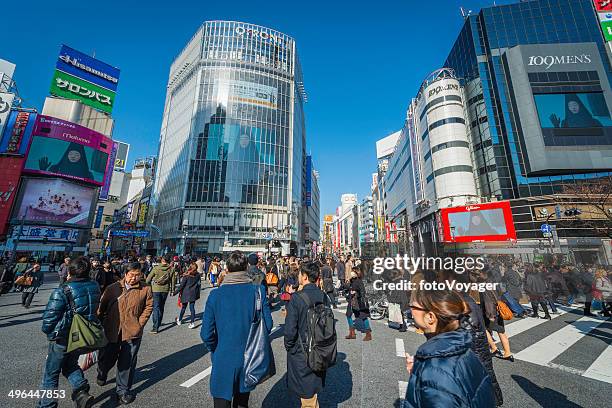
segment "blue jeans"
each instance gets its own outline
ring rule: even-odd
[[[363,320],[363,322],[365,330],[371,330],[371,329],[368,317],[361,320]],[[349,326],[350,329],[354,328],[354,321],[352,317],[351,316],[347,316],[347,322]]]
[[[47,359],[46,359],[44,376],[40,388],[47,390],[54,390],[58,389],[59,379],[60,373],[64,375],[70,383],[74,394],[79,391],[84,390],[89,390],[89,386],[87,381],[84,377],[83,373],[78,364],[78,360],[79,354],[74,352],[66,353],[67,346],[58,344],[55,342],[49,342]],[[56,408],[58,404],[57,400],[44,398],[39,400],[37,406],[40,408]]]
[[[193,324],[195,320],[195,302],[190,302],[188,303],[191,315],[191,320],[189,321]],[[179,321],[182,321],[184,315],[187,307],[187,303],[181,303],[181,308],[179,316]]]
[[[157,331],[162,323],[165,304],[166,300],[168,296],[168,292],[153,292],[153,310],[152,314],[153,326],[153,330]]]

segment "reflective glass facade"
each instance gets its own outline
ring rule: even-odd
[[[211,21],[204,24],[172,64],[160,140],[159,163],[156,184],[157,213],[156,222],[165,239],[185,237],[192,244],[191,252],[218,252],[225,239],[251,246],[266,246],[262,233],[277,233],[283,240],[297,242],[303,234],[299,227],[304,219],[302,207],[303,198],[305,149],[304,95],[300,68],[293,38],[267,28],[239,22]]]
[[[476,15],[468,17],[444,65],[455,70],[457,76],[463,79],[466,91],[468,115],[470,119],[469,127],[474,147],[476,172],[479,179],[479,195],[507,199],[545,195],[561,192],[565,183],[573,183],[579,179],[600,177],[611,173],[566,174],[562,172],[552,175],[536,177],[528,175],[526,154],[519,138],[520,120],[512,101],[511,81],[504,66],[503,54],[511,47],[527,44],[587,43],[592,42],[596,44],[609,79],[612,79],[612,72],[597,18],[590,0],[534,0],[509,5],[484,8]]]

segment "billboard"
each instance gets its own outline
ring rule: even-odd
[[[10,114],[6,128],[3,135],[0,132],[0,153],[5,154],[12,154],[25,155],[29,144],[37,115],[36,113],[13,110]]]
[[[114,162],[114,170],[124,171],[125,170],[128,157],[129,149],[130,145],[123,142],[117,141],[117,151],[116,156]]]
[[[534,95],[537,110],[542,128],[566,128],[577,129],[574,135],[579,137],[581,134],[580,129],[612,127],[612,120],[609,110],[602,92],[592,92],[590,93],[569,93],[547,94],[538,94]]]
[[[6,228],[10,218],[10,213],[13,203],[18,192],[18,187],[24,160],[22,157],[10,156],[0,157],[0,167],[2,170],[2,177],[0,177],[0,236],[5,235],[7,232]]]
[[[523,176],[555,175],[609,170],[612,151],[612,116],[610,112],[612,105],[612,96],[607,70],[603,64],[602,56],[596,42],[580,43],[542,44],[521,45],[510,48],[503,53],[504,69],[511,79],[510,96],[517,115],[516,132],[526,158]]]
[[[516,240],[516,234],[514,226],[510,204],[508,201],[497,202],[448,208],[444,208],[440,211],[442,220],[443,232],[443,238],[445,242],[465,242],[488,241],[503,241]]]
[[[139,207],[138,212],[136,224],[137,227],[141,227],[145,225],[146,223],[147,215],[149,207],[149,200],[148,198],[144,200],[143,200],[139,203]]]
[[[278,93],[278,89],[274,87],[251,82],[236,80],[219,80],[215,82],[215,93],[220,102],[235,102],[248,105],[264,107],[272,109],[277,109]]]
[[[116,93],[120,73],[119,69],[105,63],[90,56],[63,44],[56,64],[56,69],[71,75],[112,91]]]
[[[329,222],[333,222],[333,217],[335,216],[331,215],[325,215],[324,218],[324,222],[329,223]]]
[[[112,147],[111,152],[109,158],[109,165],[104,177],[104,181],[103,185],[100,190],[99,195],[99,199],[103,201],[108,200],[114,169],[113,165],[116,159],[118,147],[118,142],[112,142]]]
[[[14,218],[26,221],[37,222],[46,222],[52,224],[63,224],[87,226],[91,209],[95,196],[96,189],[80,185],[60,179],[24,178],[20,191],[20,200],[14,211]]]
[[[109,114],[112,112],[115,96],[115,92],[109,90],[88,82],[59,70],[56,70],[52,81],[50,93],[57,96],[80,101],[84,104]]]
[[[69,122],[43,115],[39,115],[34,128],[32,140],[28,153],[24,171],[31,173],[61,176],[94,184],[100,186],[104,183],[105,174],[109,168],[109,158],[112,148],[112,140],[99,133],[79,125]]]

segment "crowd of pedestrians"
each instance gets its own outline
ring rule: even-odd
[[[337,339],[332,309],[338,307],[338,297],[346,297],[347,341],[356,339],[357,326],[364,332],[363,341],[372,341],[371,313],[367,265],[349,256],[330,257],[315,259],[288,257],[264,257],[235,251],[226,258],[165,256],[161,257],[119,258],[103,261],[84,257],[66,258],[57,270],[59,286],[52,292],[43,315],[42,329],[49,342],[41,389],[57,389],[60,375],[65,375],[72,388],[71,397],[76,407],[90,407],[94,400],[80,362],[81,355],[96,355],[96,383],[102,387],[107,385],[109,371],[116,366],[115,397],[118,404],[129,404],[136,400],[132,388],[145,326],[151,317],[151,335],[162,332],[165,307],[170,296],[176,296],[179,309],[173,325],[180,326],[189,308],[189,328],[196,328],[195,304],[202,291],[202,282],[209,282],[212,289],[207,298],[200,333],[201,339],[211,353],[213,366],[210,381],[213,407],[247,407],[252,390],[277,373],[270,338],[274,326],[271,311],[276,305],[282,310],[284,343],[287,354],[286,387],[300,402],[302,407],[319,407],[319,395],[325,387],[328,368],[335,364]],[[514,318],[550,318],[562,306],[584,301],[583,314],[593,317],[594,303],[598,303],[602,316],[610,316],[612,295],[609,269],[591,265],[525,263],[509,259],[489,259],[484,269],[458,274],[445,271],[419,271],[409,278],[414,282],[456,280],[460,282],[501,283],[498,289],[481,292],[455,292],[451,290],[418,290],[389,292],[389,302],[397,303],[402,316],[398,329],[403,332],[411,324],[428,339],[413,356],[407,356],[408,386],[404,401],[405,407],[490,407],[503,405],[503,396],[493,368],[493,357],[514,362],[509,340],[505,333],[505,321]],[[28,308],[45,279],[40,262],[22,258],[2,274],[2,293],[8,288],[21,292],[23,307]],[[98,338],[94,345],[76,339],[84,323]],[[38,407],[57,407],[57,400],[44,398],[38,401]],[[385,278],[394,281],[402,278],[402,273],[388,270]],[[523,306],[528,299],[531,308]]]

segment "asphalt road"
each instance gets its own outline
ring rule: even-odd
[[[513,321],[507,326],[512,348],[518,359],[513,363],[495,359],[495,369],[504,394],[505,407],[599,407],[612,406],[612,324],[611,320],[583,318],[578,310],[567,309],[550,321],[531,319]],[[408,379],[402,354],[406,352],[414,354],[425,337],[410,331],[402,334],[387,327],[383,321],[373,322],[373,342],[362,342],[360,333],[357,340],[344,340],[347,327],[343,311],[338,309],[339,362],[328,372],[326,388],[320,395],[320,407],[398,407]],[[155,335],[145,332],[140,352],[133,391],[138,394],[133,407],[212,407],[212,399],[209,393],[210,355],[199,338],[199,326],[190,330],[185,323],[177,328],[172,322],[177,313],[176,296],[168,299],[162,333]],[[46,338],[40,330],[40,319],[50,292],[58,283],[51,281],[42,287],[29,310],[20,307],[20,294],[14,293],[0,296],[0,407],[33,407],[33,399],[16,399],[8,397],[10,390],[36,390],[41,382],[47,346]],[[286,358],[282,337],[283,316],[277,309],[273,314],[275,329],[272,338],[278,374],[251,393],[250,407],[298,407],[299,401],[288,393],[284,380]],[[86,372],[96,399],[95,407],[114,407],[114,380],[104,387],[95,385],[95,368]],[[204,288],[202,299],[196,305],[200,317],[209,289]],[[70,390],[67,382],[62,376],[59,387],[69,396]],[[68,398],[60,401],[60,407],[72,407]]]

